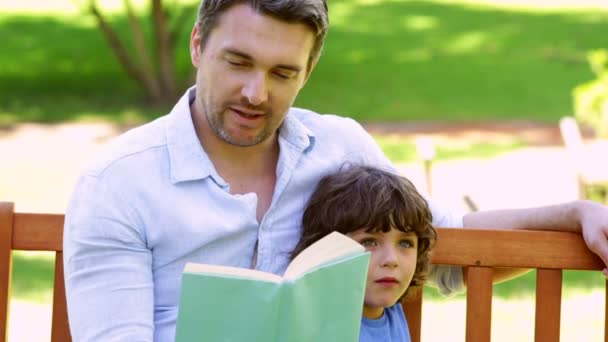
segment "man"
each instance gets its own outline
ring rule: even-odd
[[[191,60],[197,71],[196,86],[188,90],[169,115],[129,132],[112,142],[92,166],[85,171],[77,185],[66,216],[64,243],[66,286],[71,331],[75,340],[169,341],[174,339],[181,272],[187,261],[255,268],[281,274],[299,237],[302,212],[308,197],[321,177],[337,169],[345,162],[359,162],[390,168],[390,164],[369,135],[352,120],[329,115],[323,116],[291,106],[317,63],[328,26],[326,2],[322,0],[204,0],[190,40]],[[608,208],[595,203],[578,201],[557,206],[534,209],[474,213],[461,217],[431,204],[435,224],[439,226],[556,229],[582,231],[590,248],[608,262]],[[431,279],[447,294],[463,287],[461,268],[437,267]],[[201,314],[213,314],[213,308],[201,308]],[[507,271],[496,278],[512,276]]]

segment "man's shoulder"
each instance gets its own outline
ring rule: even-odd
[[[98,155],[97,154],[84,172],[93,175],[98,175],[102,173],[109,167],[118,162],[122,162],[128,164],[132,163],[134,167],[141,161],[137,159],[144,153],[161,148],[165,148],[167,144],[165,131],[167,116],[163,116],[153,121],[131,129],[123,133],[107,142]]]
[[[322,114],[306,109],[292,107],[288,115],[292,115],[300,121],[301,123],[315,134],[326,132],[331,132],[336,133],[336,130],[341,131],[347,131],[352,134],[359,132],[364,132],[364,130],[360,124],[351,118],[335,114]]]

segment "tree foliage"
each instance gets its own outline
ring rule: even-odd
[[[608,49],[591,51],[588,55],[588,60],[592,70],[596,77],[592,80],[576,87],[574,91],[575,116],[579,121],[587,124],[594,128],[598,137],[608,138]]]

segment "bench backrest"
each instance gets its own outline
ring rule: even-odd
[[[15,213],[13,203],[0,202],[0,342],[6,341],[8,336],[8,326],[10,290],[12,271],[12,250],[55,251],[55,267],[51,335],[51,341],[58,342],[67,342],[71,341],[68,324],[63,272],[62,238],[64,215],[42,214],[31,214]]]
[[[536,286],[535,341],[552,342],[560,342],[560,325],[562,278],[562,270],[602,270],[604,266],[600,259],[588,250],[580,234],[564,232],[499,230],[477,229],[445,229],[438,228],[438,243],[433,251],[432,262],[438,264],[460,265],[468,267],[466,309],[466,342],[487,342],[491,340],[491,319],[493,267],[535,268],[537,273]],[[420,342],[421,328],[422,298],[420,293],[417,297],[403,305],[411,332],[413,342]],[[606,331],[608,320],[604,320],[604,340],[608,342],[608,335]],[[605,302],[604,311],[608,307]]]
[[[512,267],[537,269],[535,341],[559,341],[562,276],[562,269],[583,270],[600,270],[604,267],[600,259],[587,249],[580,235],[574,233],[558,232],[458,229],[438,228],[438,242],[433,252],[433,263],[468,266],[467,283],[466,342],[488,342],[491,337],[492,267]],[[15,213],[13,203],[0,202],[0,342],[6,341],[7,337],[12,260],[11,254],[12,250],[54,251],[56,255],[51,341],[70,341],[64,285],[62,255],[63,215],[24,213]],[[422,296],[404,304],[413,342],[420,341],[421,330]],[[608,342],[608,336],[605,331],[605,341]]]

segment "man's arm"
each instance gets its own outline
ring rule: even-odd
[[[530,229],[541,230],[569,231],[581,233],[589,249],[595,253],[608,265],[608,207],[597,202],[581,200],[555,205],[533,208],[504,210],[484,211],[476,212],[465,215],[463,219],[463,226],[468,228]],[[505,280],[521,274],[522,270],[501,269],[495,277],[495,281]],[[604,269],[604,274],[608,276],[608,270]]]
[[[70,329],[74,341],[152,341],[154,332],[153,315],[153,304],[152,255],[146,244],[144,233],[138,230],[137,219],[135,215],[118,195],[116,187],[108,187],[95,176],[85,176],[80,180],[67,211],[64,232],[64,262],[67,300]]]

